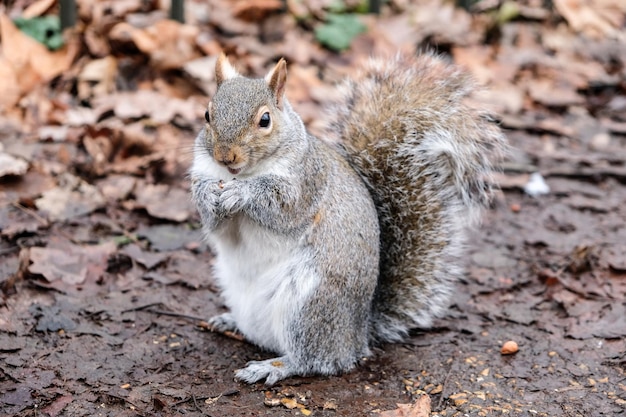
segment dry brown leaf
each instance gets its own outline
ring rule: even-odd
[[[280,401],[286,408],[291,409],[302,407],[302,405],[300,404],[295,400],[291,398],[281,398]]]
[[[45,126],[41,126],[37,131],[38,137],[40,141],[46,141],[61,142],[67,139],[69,130],[69,126],[63,126],[47,125]]]
[[[115,243],[111,241],[100,245],[86,245],[82,246],[64,242],[46,247],[31,247],[30,252],[30,259],[33,264],[28,267],[31,273],[43,275],[54,288],[65,292],[67,286],[73,286],[84,284],[86,280],[95,281],[101,278],[107,267],[107,259],[116,249]]]
[[[261,21],[271,14],[278,11],[282,10],[283,6],[283,1],[279,0],[240,0],[236,2],[233,11],[233,15],[237,18],[250,22],[257,22]]]
[[[287,0],[286,5],[289,13],[300,19],[307,18],[309,11],[305,4],[300,0]]]
[[[117,61],[113,56],[108,56],[103,58],[90,61],[84,66],[78,77],[78,98],[84,100],[94,96],[109,94],[115,90],[115,81],[117,74]]]
[[[170,123],[176,115],[178,115],[189,121],[195,121],[200,110],[194,100],[185,100],[169,97],[154,91],[144,90],[131,93],[120,93],[112,94],[95,98],[93,102],[96,114],[100,115],[112,110],[119,119],[124,120],[140,119],[144,117],[149,117],[153,123],[158,125]]]
[[[214,73],[215,63],[217,59],[217,55],[213,56],[208,56],[200,58],[187,62],[183,67],[184,71],[193,79],[198,88],[202,89],[205,94],[212,95],[215,91],[215,80]]]
[[[319,78],[317,68],[312,66],[308,67],[304,67],[297,65],[295,65],[289,68],[289,76],[287,80],[287,89],[290,102],[309,102],[313,99],[312,95],[317,93],[321,96],[328,94],[333,94],[331,93],[337,89],[329,89]]]
[[[63,411],[66,406],[71,403],[74,399],[72,395],[60,395],[53,400],[50,404],[42,408],[42,412],[51,417],[55,417],[64,414]]]
[[[581,299],[578,299],[576,305],[571,307],[575,311],[581,311],[577,320],[571,321],[567,329],[567,336],[578,339],[588,339],[594,337],[612,339],[620,339],[626,336],[626,322],[623,317],[626,317],[626,305],[614,302],[600,302]]]
[[[478,43],[479,32],[471,30],[472,19],[468,12],[463,9],[456,7],[453,2],[447,2],[440,0],[428,0],[430,1],[420,2],[419,6],[415,6],[413,23],[418,29],[421,36],[425,38],[431,36],[438,42],[452,43],[458,45],[465,45]]]
[[[216,0],[211,2],[213,6],[211,11],[207,16],[210,23],[230,34],[248,35],[257,37],[260,32],[260,25],[250,22],[246,22],[240,19],[235,18],[232,14],[232,0]]]
[[[35,201],[37,208],[47,213],[49,219],[53,221],[63,221],[92,212],[105,205],[105,201],[97,188],[70,174],[65,174],[61,180],[62,184],[52,189],[45,191],[40,198]]]
[[[122,175],[110,174],[97,183],[97,185],[103,195],[107,200],[118,201],[125,200],[134,189],[137,179],[129,175]]]
[[[41,228],[49,226],[48,222],[38,216],[30,210],[18,204],[3,203],[0,191],[0,235],[9,239],[13,239],[17,235],[27,233],[34,234]],[[25,272],[25,267],[19,270]],[[3,269],[0,265],[0,271]]]
[[[402,14],[390,17],[389,19],[376,19],[372,22],[368,22],[369,29],[368,31],[375,40],[374,48],[376,56],[381,55],[393,55],[396,50],[403,51],[407,53],[413,53],[419,41],[416,41],[419,32],[412,17],[408,14]]]
[[[617,272],[624,273],[626,272],[626,244],[617,245],[607,248],[602,251],[602,257],[601,261],[606,264],[613,270]]]
[[[2,39],[2,53],[7,62],[12,66],[15,75],[16,85],[18,86],[20,95],[32,89],[41,79],[40,75],[33,66],[31,62],[31,53],[35,54],[39,53],[48,54],[47,49],[36,41],[19,31],[10,19],[4,14],[0,12],[0,39]]]
[[[109,162],[112,156],[114,149],[113,141],[106,137],[102,136],[97,136],[93,137],[88,135],[84,137],[82,142],[85,149],[91,158],[91,171],[96,175],[103,175],[109,170]]]
[[[135,28],[131,28],[128,33],[130,34],[131,38],[139,50],[149,55],[156,51],[160,46],[158,40],[154,38],[151,34],[146,31],[139,29]]]
[[[155,145],[156,141],[154,132],[147,129],[146,125],[140,122],[128,124],[121,127],[122,135],[122,142],[120,145],[127,150],[132,149],[138,150],[138,153],[149,153],[155,150]]]
[[[84,41],[89,51],[93,56],[100,57],[104,57],[110,55],[111,49],[109,43],[109,39],[103,36],[98,29],[92,26],[88,26],[85,30],[83,36]]]
[[[524,103],[524,92],[518,87],[512,84],[506,83],[500,83],[496,85],[490,85],[489,89],[479,90],[473,97],[485,108],[497,114],[501,114],[505,113],[512,114],[517,114],[522,110]]]
[[[115,43],[119,49],[122,45],[131,44],[134,42],[133,38],[133,34],[137,29],[128,23],[126,22],[120,22],[111,28],[108,34],[109,41]],[[98,39],[100,36],[100,34],[94,32],[93,36],[94,40]]]
[[[38,0],[28,6],[22,13],[22,17],[27,19],[37,17],[42,15],[50,9],[56,2],[56,0]]]
[[[0,178],[6,176],[22,176],[27,172],[28,168],[28,163],[24,160],[20,158],[14,156],[0,151]]]
[[[575,31],[583,32],[589,36],[598,38],[603,36],[615,39],[626,40],[626,37],[622,29],[625,22],[624,15],[625,9],[623,0],[554,0],[554,4],[557,10]]]
[[[49,282],[60,280],[67,284],[74,285],[83,283],[87,275],[87,263],[82,253],[70,253],[66,248],[61,249],[38,247],[33,247],[30,251],[30,259],[32,263],[29,268],[30,273],[43,275]]]
[[[95,124],[97,120],[97,116],[94,110],[90,108],[84,107],[73,107],[66,110],[64,119],[63,124],[69,126],[80,126],[91,125]]]
[[[169,161],[178,155],[172,151],[179,142],[171,143],[165,140],[163,144],[166,148],[161,150],[154,146],[161,141],[158,128],[156,133],[151,127],[153,123],[148,120],[127,124],[120,118],[110,118],[93,126],[89,126],[82,138],[82,143],[91,158],[90,165],[83,167],[98,176],[108,173],[115,172],[125,174],[143,175],[148,167],[157,162]],[[178,136],[174,133],[171,140],[177,142]]]
[[[476,45],[464,47],[452,47],[452,53],[455,63],[467,69],[480,84],[487,84],[493,81],[494,75],[491,67],[493,50],[490,46]]]
[[[532,80],[528,81],[527,86],[529,95],[536,101],[548,106],[564,107],[565,106],[584,103],[584,98],[575,91],[573,87],[565,85],[560,85],[549,79],[541,79],[537,80]]]
[[[194,26],[181,24],[172,20],[161,20],[145,29],[130,29],[130,36],[137,47],[143,52],[150,56],[151,62],[154,66],[160,69],[175,69],[182,68],[184,64],[200,56],[198,52],[195,48],[195,41],[200,29]]]
[[[134,244],[128,244],[120,251],[130,257],[137,262],[143,265],[146,269],[150,270],[163,262],[170,256],[168,253],[154,252],[145,251],[141,249],[138,245]]]
[[[22,91],[18,83],[18,78],[15,70],[12,64],[4,57],[0,55],[0,80],[3,80],[0,84],[0,108],[7,109],[13,108],[19,100],[22,93]]]
[[[397,404],[398,408],[394,410],[386,411],[379,412],[380,417],[429,417],[431,410],[431,402],[430,398],[427,394],[423,394],[412,404]]]
[[[116,0],[108,2],[109,6],[111,9],[110,13],[116,16],[125,16],[129,14],[129,13],[138,12],[145,6],[145,0]]]
[[[298,13],[302,13],[304,17],[312,15],[318,17],[324,17],[329,9],[335,4],[336,4],[334,0],[297,0],[297,3],[300,3],[300,7],[295,8]],[[288,1],[287,7],[292,11],[294,8],[289,3]],[[347,1],[345,3],[349,5],[350,1]]]
[[[51,52],[46,47],[27,35],[20,31],[4,13],[0,13],[0,36],[2,40],[2,54],[12,65],[17,75],[19,85],[22,93],[27,92],[39,82],[48,80],[60,74],[69,68],[72,58],[70,48],[66,47],[58,51]]]
[[[56,183],[51,176],[42,174],[36,170],[32,169],[21,176],[18,181],[3,182],[0,186],[0,206],[21,201],[27,202],[29,205],[33,198],[40,195],[44,192],[56,186]]]
[[[305,66],[321,56],[321,51],[320,46],[312,42],[308,36],[304,36],[295,29],[288,29],[284,34],[284,42],[279,49],[279,54],[285,58],[290,64],[296,63]]]
[[[337,400],[331,399],[329,400],[324,402],[323,406],[323,410],[332,410],[336,411],[338,408],[336,401]]]
[[[145,208],[153,217],[180,222],[187,220],[193,211],[188,194],[188,193],[181,188],[173,188],[163,184],[156,185],[148,184],[138,185],[135,192],[137,201],[137,206]]]

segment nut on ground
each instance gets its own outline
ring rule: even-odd
[[[508,355],[515,354],[519,349],[518,345],[515,341],[511,341],[511,340],[506,342],[502,345],[501,352],[502,355]]]

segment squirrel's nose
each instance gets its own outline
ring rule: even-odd
[[[219,162],[225,165],[229,165],[234,163],[236,158],[235,157],[234,155],[228,155],[227,153],[227,155],[221,158],[218,162]]]
[[[233,149],[220,149],[216,148],[214,151],[214,158],[217,162],[226,166],[232,165],[237,162],[237,152]]]

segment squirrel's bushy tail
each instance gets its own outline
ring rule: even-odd
[[[346,81],[342,88],[343,99],[331,116],[331,132],[342,153],[367,184],[377,207],[381,230],[381,254],[379,282],[373,303],[371,329],[372,337],[380,341],[399,341],[412,328],[429,326],[432,320],[446,309],[453,283],[461,276],[465,229],[477,221],[482,210],[489,202],[492,192],[490,177],[492,158],[505,148],[505,140],[500,130],[485,113],[473,107],[466,101],[475,88],[472,80],[465,72],[434,55],[423,55],[416,57],[399,56],[394,60],[371,60],[358,79]]]

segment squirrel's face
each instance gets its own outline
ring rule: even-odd
[[[282,113],[284,85],[286,74],[286,67],[283,60],[263,79],[251,79],[240,76],[230,65],[224,56],[220,56],[216,65],[217,90],[205,113],[206,125],[206,147],[209,153],[218,164],[226,168],[230,174],[235,175],[249,171],[261,160],[273,153],[279,144],[278,140],[280,129]]]
[[[205,112],[206,126],[206,146],[215,161],[226,168],[232,175],[236,175],[252,166],[270,152],[272,147],[272,134],[279,126],[280,111],[274,104],[270,93],[264,80],[254,80],[240,77],[221,84]]]

